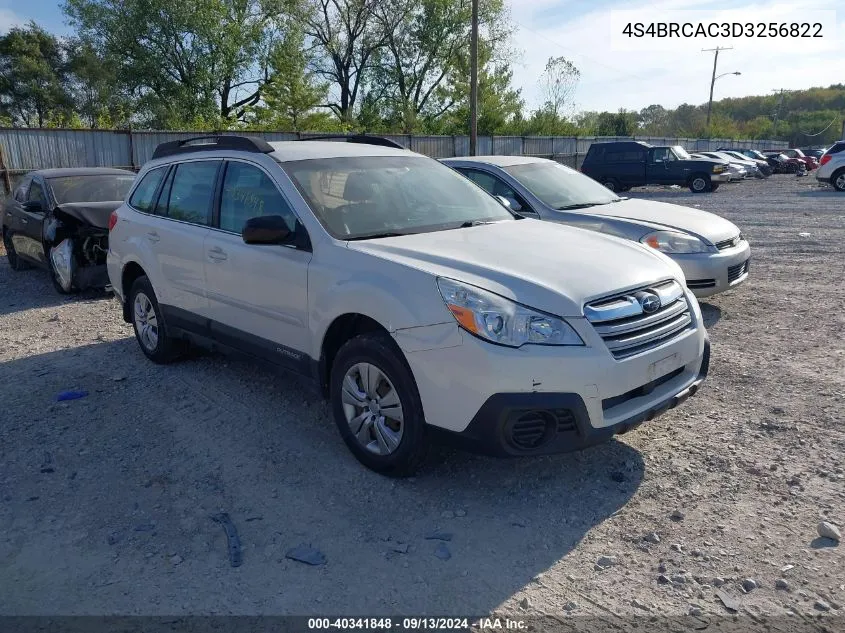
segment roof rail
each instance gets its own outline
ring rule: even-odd
[[[209,135],[162,143],[158,145],[153,153],[152,160],[168,156],[186,153],[213,150],[235,150],[256,153],[269,153],[274,151],[273,147],[262,138],[251,136],[225,135]]]
[[[350,135],[336,134],[334,135],[323,135],[311,137],[300,138],[301,141],[324,140],[342,140],[349,143],[354,143],[375,145],[399,149],[407,149],[406,147],[392,140],[383,137],[366,135]]]

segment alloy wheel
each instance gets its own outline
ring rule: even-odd
[[[149,351],[155,350],[158,344],[158,319],[152,302],[144,292],[138,292],[135,297],[133,309],[135,327],[141,344]]]
[[[706,187],[706,181],[702,178],[699,177],[694,179],[692,184],[694,189],[697,191],[703,191]]]
[[[390,379],[377,367],[371,363],[361,362],[350,367],[345,374],[342,385],[342,401],[344,414],[352,434],[362,446],[372,453],[384,456],[389,455],[397,449],[402,439],[404,429],[402,404],[398,393]]]

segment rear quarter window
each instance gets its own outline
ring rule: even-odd
[[[836,142],[826,153],[829,155],[837,154],[845,150],[845,142]]]
[[[143,212],[151,212],[155,202],[154,198],[160,182],[166,171],[166,167],[159,167],[148,172],[143,177],[133,192],[129,200],[129,204],[136,209]]]

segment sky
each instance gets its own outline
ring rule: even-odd
[[[717,73],[740,72],[740,76],[726,75],[715,83],[714,99],[769,94],[779,89],[793,90],[845,82],[842,64],[845,54],[845,7],[832,17],[840,0],[803,0],[799,2],[752,0],[546,0],[506,0],[515,31],[512,42],[516,56],[513,64],[514,82],[531,110],[543,102],[539,80],[548,57],[564,56],[576,65],[582,74],[575,95],[574,110],[598,110],[639,109],[655,103],[670,108],[684,103],[699,104],[707,102],[714,55],[700,50],[726,44],[734,47],[719,54]],[[698,12],[693,17],[705,16],[718,22],[737,17],[755,21],[812,21],[823,16],[823,39],[779,41],[745,38],[730,41],[682,39],[664,40],[660,46],[622,37],[619,20],[610,18],[615,11],[626,11],[623,23],[630,19],[645,23],[684,17],[671,11],[680,9]],[[0,0],[0,32],[32,19],[53,33],[66,35],[69,31],[57,0]],[[725,10],[742,12],[727,15]]]

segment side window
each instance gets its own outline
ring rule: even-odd
[[[513,211],[524,210],[529,210],[527,203],[515,190],[506,183],[498,178],[488,173],[475,170],[462,170],[462,173],[475,182],[489,193],[495,196],[502,196],[506,198],[513,199],[520,206]]]
[[[156,210],[157,214],[165,215],[170,218],[199,225],[209,225],[211,220],[212,205],[216,176],[220,161],[197,161],[178,164],[171,172],[170,181],[162,192]],[[164,208],[166,204],[166,213],[160,213]]]
[[[652,162],[663,162],[669,159],[669,155],[670,153],[668,148],[658,148],[653,150]]]
[[[46,203],[46,196],[42,184],[38,182],[33,180],[30,186],[28,194],[27,200],[31,202],[35,201],[39,202],[43,205],[47,204]]]
[[[136,209],[143,212],[151,212],[154,201],[154,197],[160,182],[167,168],[161,167],[150,171],[144,176],[130,197],[129,204]]]
[[[220,229],[241,234],[245,222],[250,218],[268,215],[277,215],[284,218],[292,234],[296,231],[296,217],[272,180],[260,168],[240,162],[234,161],[228,163],[224,178],[220,204]]]
[[[464,175],[477,184],[490,194],[493,194],[495,186],[496,180],[492,175],[480,171],[469,169],[462,169],[461,171]]]

